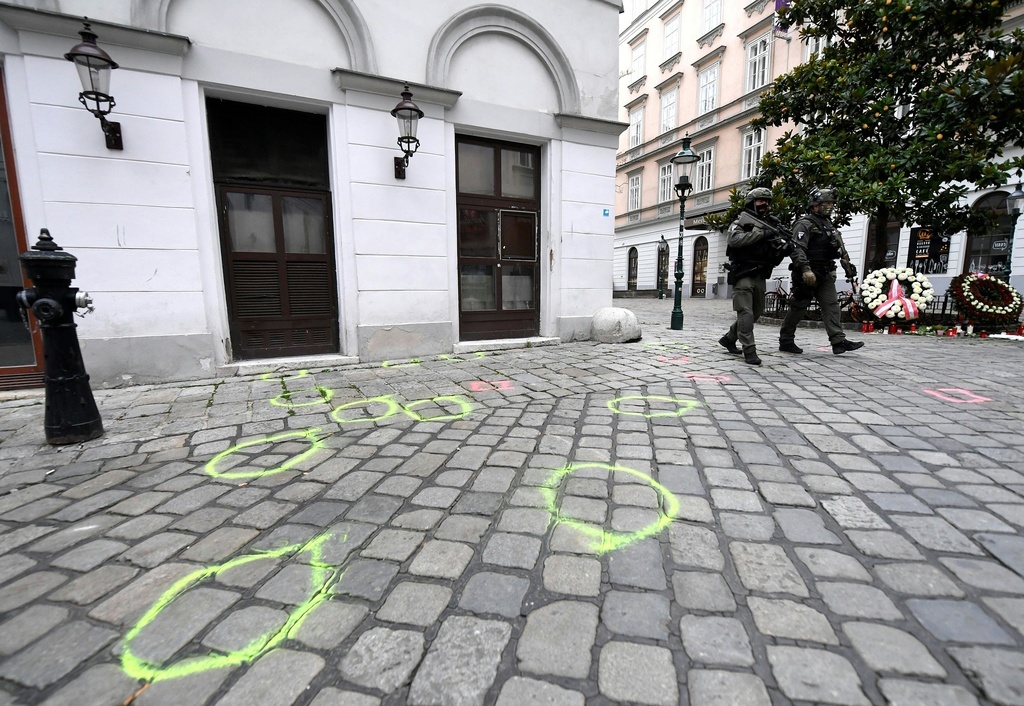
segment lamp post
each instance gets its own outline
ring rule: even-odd
[[[683,270],[683,251],[684,229],[685,199],[692,189],[689,177],[690,168],[701,159],[690,148],[691,138],[684,136],[680,152],[671,158],[671,162],[680,168],[678,182],[674,185],[674,189],[679,199],[679,219],[678,250],[675,271],[675,294],[670,326],[671,330],[682,330],[684,318],[681,305]]]
[[[1007,265],[1005,273],[1007,283],[1009,283],[1012,266],[1012,253],[1015,230],[1017,221],[1024,207],[1024,191],[1021,187],[1021,183],[1018,183],[1015,190],[1006,198],[1006,208],[1011,217],[1008,252],[1007,257]]]

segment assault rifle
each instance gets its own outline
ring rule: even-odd
[[[772,223],[749,214],[747,215],[758,224],[776,240],[781,241],[779,250],[788,254],[791,252],[795,238],[794,234],[779,223]]]

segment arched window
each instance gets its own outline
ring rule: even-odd
[[[638,269],[638,252],[636,247],[631,247],[628,253],[628,268],[627,289],[630,291],[637,291]]]
[[[707,237],[700,236],[695,239],[694,243],[692,273],[691,284],[692,282],[691,297],[706,297],[706,289],[707,271],[709,250]]]
[[[668,288],[669,264],[670,248],[664,236],[662,235],[657,250],[658,255],[657,278],[656,286],[659,291],[659,297],[663,297],[665,292]]]
[[[986,233],[972,235],[968,237],[963,271],[989,273],[997,276],[1004,275],[1009,268],[1009,259],[1012,248],[1012,219],[1007,210],[1006,204],[1007,194],[998,190],[981,198],[972,208],[979,210],[989,210],[994,212],[995,222]]]

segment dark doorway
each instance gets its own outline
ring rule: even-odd
[[[1012,251],[1015,220],[1007,210],[1007,194],[1003,192],[994,192],[983,197],[973,206],[974,210],[992,210],[994,217],[994,225],[992,229],[982,234],[972,234],[968,236],[963,272],[972,273],[987,273],[1006,280]]]
[[[897,222],[889,222],[886,229],[887,235],[887,243],[884,253],[878,253],[875,232],[876,225],[875,221],[871,220],[868,227],[866,247],[866,260],[864,268],[865,272],[870,272],[877,268],[871,264],[881,262],[881,267],[897,267],[897,256],[900,239],[901,224]]]
[[[627,290],[630,291],[637,291],[638,269],[638,251],[636,247],[631,247],[628,252],[628,267]]]
[[[460,338],[467,341],[537,336],[539,329],[539,290],[540,148],[458,136],[456,143],[457,163],[458,255],[459,281]]]
[[[43,383],[43,363],[41,335],[35,325],[30,332],[16,300],[17,292],[33,285],[24,278],[18,255],[29,249],[25,234],[15,172],[2,71],[0,71],[0,165],[0,390],[41,387]],[[55,239],[59,242],[65,239],[55,233]]]
[[[327,116],[215,99],[207,100],[214,181],[217,188],[217,201],[233,356],[240,359],[331,353],[338,352],[338,307],[327,155]]]
[[[694,250],[692,272],[691,296],[702,298],[706,296],[707,270],[708,265],[709,249],[707,239],[703,236],[698,236],[694,243]]]
[[[657,286],[660,298],[668,288],[669,262],[669,247],[663,235],[658,245]]]

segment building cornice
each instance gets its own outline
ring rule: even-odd
[[[747,5],[744,9],[748,17],[752,16],[755,14],[760,14],[765,8],[768,3],[768,0],[755,0],[755,1]]]
[[[627,44],[634,47],[642,41],[645,40],[649,32],[649,27],[644,27],[639,33],[629,40],[628,40]]]
[[[176,56],[184,56],[191,44],[188,37],[172,34],[90,19],[89,22],[104,46],[114,45]],[[0,20],[17,31],[51,35],[77,40],[83,25],[84,18],[79,16],[0,3]]]
[[[709,46],[713,43],[715,39],[723,35],[725,25],[722,23],[697,39],[698,46],[702,48],[705,46]]]
[[[561,113],[556,113],[554,116],[556,123],[559,127],[575,129],[611,135],[618,135],[628,128],[630,124],[623,122],[606,120],[578,115],[573,115]]]
[[[759,34],[770,29],[773,24],[774,16],[770,15],[763,18],[748,28],[737,34],[738,37],[746,41],[751,35]]]
[[[628,85],[628,90],[630,94],[636,93],[642,87],[646,84],[647,75],[643,75],[640,79]]]
[[[349,90],[392,97],[400,95],[405,86],[409,86],[414,95],[417,102],[429,103],[449,108],[453,107],[462,94],[458,91],[371,74],[336,67],[332,72],[336,86],[342,90]]]
[[[676,66],[681,60],[682,52],[678,52],[669,58],[659,65],[661,72],[664,73],[670,70]]]
[[[719,58],[726,52],[726,45],[720,45],[710,52],[702,56],[692,63],[691,65],[698,70]]]
[[[662,92],[664,89],[681,82],[683,75],[681,72],[676,72],[668,78],[655,86],[655,90]]]
[[[649,97],[649,94],[645,94],[642,95],[625,104],[624,108],[629,112],[631,112],[639,106],[645,104]]]

